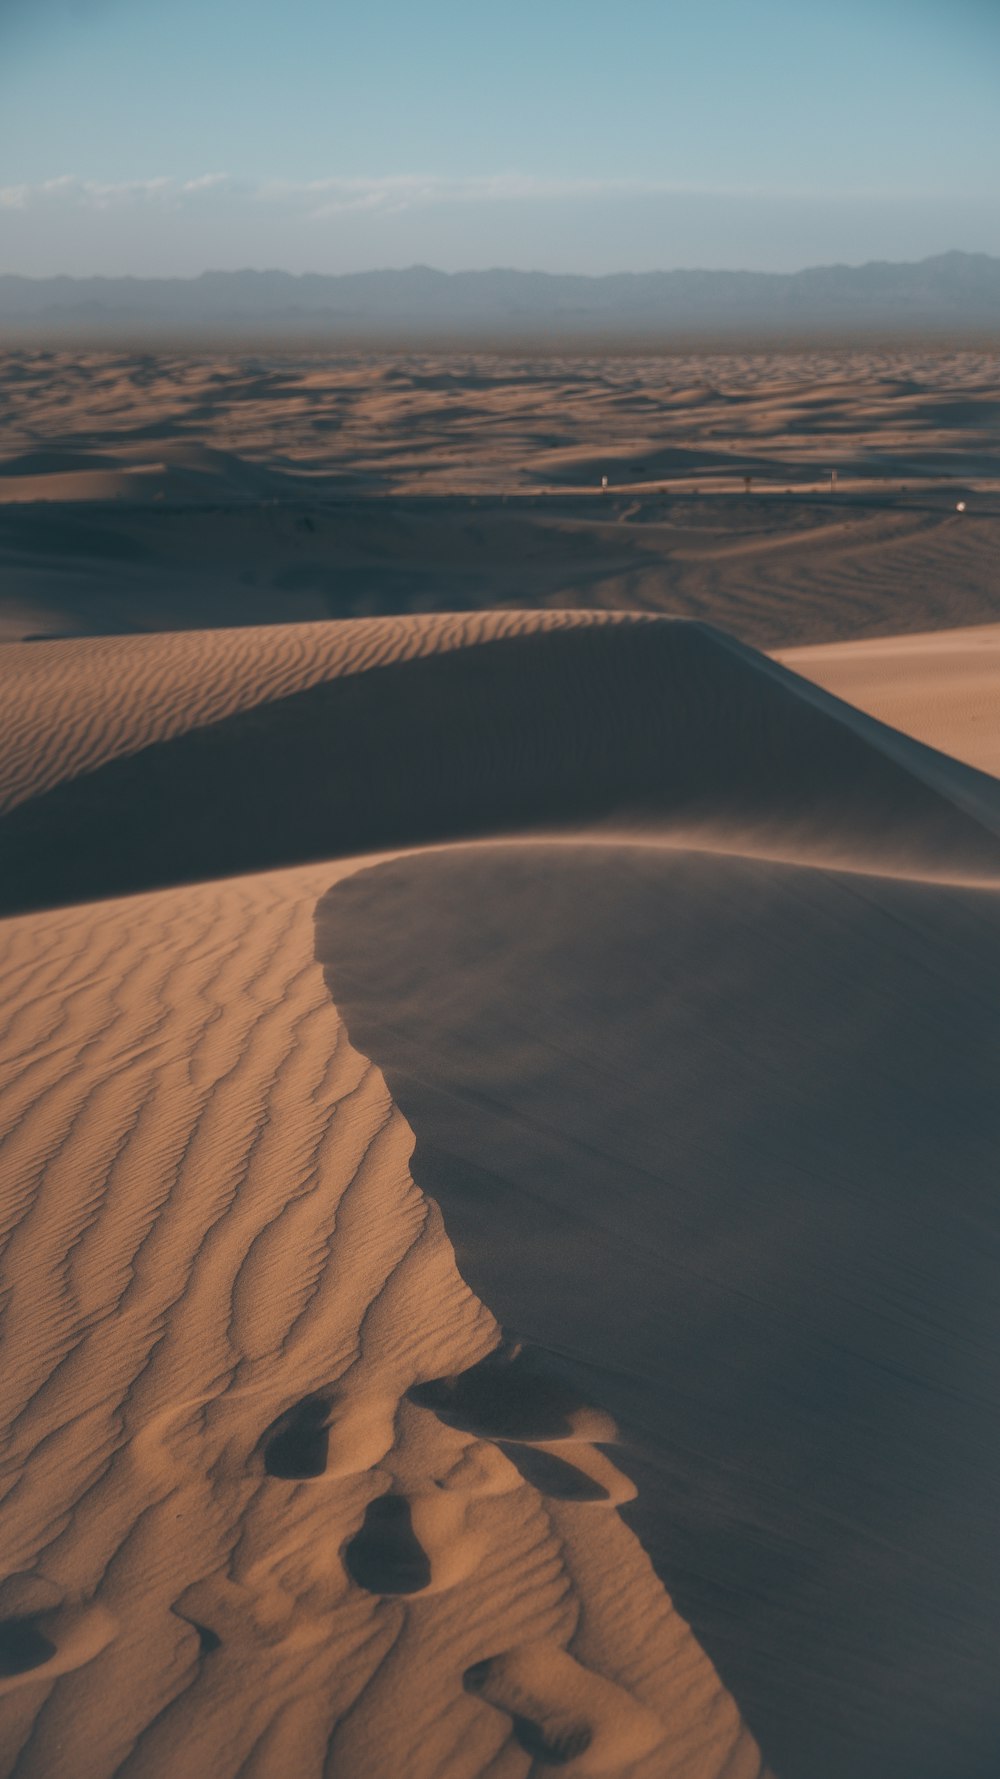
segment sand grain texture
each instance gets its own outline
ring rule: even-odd
[[[377,1070],[350,1046],[313,957],[312,910],[331,872],[264,877],[7,923],[2,930],[8,1071],[4,1091],[5,1422],[3,1771],[16,1775],[164,1775],[178,1772],[526,1775],[546,1751],[576,1737],[574,1772],[756,1776],[761,1762],[735,1710],[611,1504],[581,1504],[535,1489],[495,1442],[462,1432],[405,1397],[412,1385],[467,1370],[497,1343],[496,1323],[461,1280],[437,1210],[414,1185],[407,1166],[412,1139]],[[463,1687],[462,1674],[484,1660],[497,1663],[487,1687]]]

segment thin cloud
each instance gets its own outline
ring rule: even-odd
[[[558,180],[514,173],[466,177],[406,174],[365,177],[332,176],[301,182],[274,179],[249,182],[219,171],[184,180],[168,177],[107,183],[66,175],[37,183],[0,187],[0,206],[21,209],[61,205],[76,208],[128,207],[153,201],[176,205],[210,196],[287,210],[316,220],[343,213],[376,210],[394,212],[471,203],[540,202],[591,198],[617,194],[664,194],[690,189],[664,183],[599,180]]]
[[[0,207],[22,210],[66,207],[76,209],[105,209],[149,202],[171,201],[184,190],[178,182],[166,176],[139,181],[117,182],[102,182],[81,179],[73,175],[63,175],[35,184],[22,184],[0,187]]]
[[[230,174],[225,173],[208,173],[184,182],[181,188],[182,193],[188,194],[224,188],[233,184]]]
[[[263,184],[257,192],[258,201],[285,204],[315,220],[324,220],[339,215],[361,211],[394,214],[423,209],[475,204],[571,202],[611,196],[669,195],[685,189],[675,184],[623,180],[557,179],[512,173],[482,176],[452,177],[421,175],[393,175],[365,178],[330,177],[299,184],[274,181]]]
[[[307,181],[241,180],[225,172],[210,172],[187,179],[166,176],[117,182],[100,182],[67,174],[38,183],[0,186],[0,209],[37,212],[135,209],[159,206],[175,212],[220,203],[229,208],[260,207],[313,223],[358,214],[392,215],[460,206],[531,205],[582,203],[609,199],[734,198],[794,201],[809,194],[790,190],[708,187],[665,181],[614,179],[562,179],[511,172],[463,177],[406,174],[363,177],[330,176]],[[828,194],[826,199],[877,202],[905,199],[907,193],[869,192]]]

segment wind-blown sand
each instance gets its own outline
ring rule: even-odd
[[[996,1030],[1000,972],[1000,781],[975,769],[1000,757],[993,632],[784,651],[776,662],[709,625],[595,610],[458,614],[10,643],[1,648],[2,1237],[0,1771],[11,1776],[526,1779],[549,1772],[675,1779],[993,1779],[1000,1736],[996,1667],[1000,1614]]]

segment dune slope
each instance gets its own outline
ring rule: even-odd
[[[226,680],[230,632],[202,639],[200,672],[183,680],[184,650],[172,657],[184,694],[150,712],[126,665],[133,651],[148,674],[148,649],[113,643],[104,667],[119,666],[117,711],[81,720],[72,692],[102,658],[100,644],[90,643],[61,676],[63,707],[49,694],[50,724],[42,723],[31,700],[32,673],[12,695],[12,807],[0,822],[6,865],[0,905],[7,911],[438,839],[602,821],[648,826],[703,843],[899,870],[992,877],[1000,860],[1000,786],[900,736],[707,626],[660,619],[595,623],[568,613],[539,624],[521,615],[517,626],[485,616],[436,628],[407,620],[325,629],[320,663],[297,643],[277,669],[264,631],[252,646],[236,632],[245,659],[222,715],[208,688]]]
[[[178,1773],[376,1779],[516,1779],[571,1759],[574,1773],[758,1779],[762,1762],[731,1701],[615,1510],[628,1485],[592,1441],[613,1431],[607,1416],[577,1414],[571,1436],[534,1448],[523,1413],[502,1442],[458,1428],[407,1392],[477,1363],[498,1344],[497,1324],[460,1278],[439,1214],[409,1176],[410,1133],[376,1069],[350,1045],[313,956],[312,911],[330,867],[1,922],[3,1045],[3,1570],[0,1576],[0,1771],[18,1778],[167,1779]]]
[[[1000,625],[996,624],[781,651],[777,657],[789,668],[892,726],[996,777],[1000,775]]]
[[[1000,786],[704,626],[596,615],[522,613],[6,648],[0,1131],[2,1516],[0,1748],[4,1774],[163,1779],[183,1770],[262,1779],[539,1779],[547,1770],[663,1779],[992,1779],[998,1742],[997,1392],[996,1009],[1000,987]]]
[[[510,1329],[550,1354],[620,1423],[638,1498],[624,1510],[783,1779],[987,1779],[1000,1741],[994,1658],[1000,1626],[1000,1584],[995,1505],[1000,1453],[994,1406],[1000,1386],[997,1040],[1000,997],[1000,899],[988,892],[625,845],[558,846],[465,847],[387,863],[339,883],[320,904],[317,946],[354,1043],[376,1061],[416,1134],[415,1178],[441,1205],[465,1275]]]

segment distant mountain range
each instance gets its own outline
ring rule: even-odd
[[[207,272],[192,279],[89,278],[0,276],[0,340],[104,341],[174,338],[428,342],[452,340],[597,340],[648,341],[741,334],[774,337],[1000,333],[1000,258],[953,252],[914,263],[873,262],[859,267],[836,265],[787,274],[691,270],[593,277],[501,270],[447,274],[423,266],[335,276],[264,271]]]

